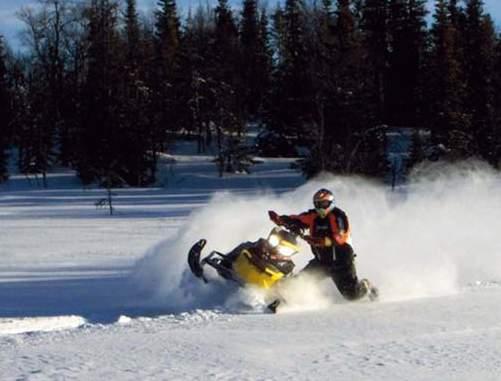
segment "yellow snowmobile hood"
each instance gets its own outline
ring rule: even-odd
[[[251,260],[252,254],[247,250],[243,250],[236,259],[232,266],[234,270],[244,283],[252,284],[261,288],[268,289],[274,285],[278,281],[284,277],[284,273],[271,265],[267,266],[264,270],[256,266]]]

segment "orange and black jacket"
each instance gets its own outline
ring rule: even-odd
[[[294,224],[298,225],[303,229],[308,229],[310,234],[314,238],[322,238],[327,237],[341,245],[348,242],[350,235],[350,227],[348,219],[344,211],[338,208],[334,208],[325,218],[321,218],[315,210],[313,209],[298,215],[280,216],[280,219],[287,224]]]
[[[316,243],[312,245],[312,251],[316,258],[322,262],[331,262],[335,255],[335,246],[349,245],[350,231],[350,227],[348,219],[345,213],[340,208],[334,208],[327,216],[323,218],[319,216],[317,212],[313,209],[298,215],[280,216],[280,219],[286,224],[296,225],[304,229],[308,229],[310,235]]]

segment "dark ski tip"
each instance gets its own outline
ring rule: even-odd
[[[207,242],[204,238],[195,243],[192,247],[189,252],[188,257],[188,262],[190,269],[194,275],[198,278],[202,278],[206,283],[207,281],[205,278],[202,266],[200,262],[201,251],[202,251]]]
[[[267,306],[268,310],[270,310],[273,314],[277,313],[277,309],[281,303],[281,300],[279,299],[277,299],[271,303]]]

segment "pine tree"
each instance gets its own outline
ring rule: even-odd
[[[180,22],[178,17],[176,4],[175,0],[159,0],[158,5],[159,9],[156,14],[156,37],[158,46],[157,47],[159,56],[158,58],[163,61],[160,70],[162,70],[164,75],[168,78],[169,72],[175,69],[180,40]]]
[[[495,119],[493,135],[493,163],[499,170],[501,167],[501,36],[498,35],[496,47],[496,54],[494,68],[494,80],[493,84],[494,90],[494,103],[493,107],[495,111],[494,117]]]
[[[276,67],[282,67],[285,57],[285,24],[284,11],[279,4],[278,4],[272,15],[272,27],[270,32],[273,49],[275,54],[274,61]]]
[[[307,176],[312,176],[321,171],[332,170],[339,164],[338,160],[333,160],[331,146],[339,146],[339,141],[332,141],[333,130],[338,124],[334,122],[337,106],[337,92],[332,90],[336,85],[335,74],[338,68],[336,19],[331,0],[324,0],[320,6],[314,5],[310,13],[311,19],[307,20],[313,25],[307,36],[311,57],[310,67],[312,87],[314,94],[312,101],[312,110],[311,125],[308,132],[310,136],[311,145],[309,155],[303,164],[303,169]]]
[[[238,29],[229,6],[227,0],[219,0],[215,12],[215,32],[212,50],[214,56],[212,77],[214,81],[211,85],[214,94],[216,135],[218,150],[218,156],[217,160],[220,177],[228,167],[229,153],[229,146],[233,144],[234,139],[231,135],[235,134],[241,136],[244,130],[244,126],[242,118],[242,104],[238,91],[241,87],[238,74],[239,52],[239,48]]]
[[[241,58],[240,67],[242,79],[241,84],[242,102],[244,106],[244,113],[249,116],[256,117],[261,107],[268,84],[269,68],[267,45],[268,36],[266,10],[263,8],[259,16],[257,6],[257,0],[244,0],[243,5],[240,33]]]
[[[465,71],[467,83],[467,106],[472,116],[472,124],[471,135],[475,144],[470,154],[481,156],[493,164],[496,160],[493,146],[494,124],[494,116],[493,103],[494,99],[493,88],[493,70],[495,59],[495,34],[492,20],[489,15],[484,14],[483,0],[467,0],[466,5],[466,18],[464,35]]]
[[[429,67],[429,79],[427,97],[430,103],[430,117],[432,132],[432,139],[435,144],[447,144],[448,137],[456,131],[469,131],[471,117],[464,112],[465,92],[464,68],[461,57],[462,53],[459,49],[460,45],[460,35],[457,26],[457,9],[454,3],[448,4],[446,0],[437,0],[431,34],[431,51]],[[455,149],[453,146],[448,148]]]
[[[65,24],[69,22],[71,11],[66,1],[56,0],[51,0],[47,2],[47,7],[51,6],[51,15],[49,19],[50,30],[48,32],[48,40],[50,45],[47,53],[48,61],[46,71],[48,91],[47,114],[43,119],[47,119],[48,126],[52,125],[55,128],[54,135],[60,143],[61,149],[58,155],[64,164],[69,164],[69,147],[65,146],[66,141],[63,136],[67,133],[67,127],[64,122],[62,106],[63,101],[61,97],[64,93],[64,68],[66,60],[64,49],[65,29]]]
[[[215,74],[217,78],[236,90],[237,83],[239,56],[239,48],[238,29],[231,9],[226,0],[219,0],[215,12],[215,31],[214,42],[212,49],[215,58],[215,62],[218,68]]]
[[[352,1],[338,0],[338,16],[336,29],[338,62],[336,70],[336,83],[340,88],[338,92],[338,112],[335,118],[335,128],[330,135],[341,145],[343,152],[343,172],[353,172],[376,176],[383,175],[386,169],[385,148],[385,138],[383,129],[377,127],[377,112],[372,101],[373,95],[367,90],[372,82],[371,70],[366,67],[366,55],[363,42],[363,36],[358,27],[362,21],[356,19],[355,8]]]
[[[276,14],[276,28],[278,33],[277,40],[280,44],[281,49],[278,66],[274,76],[274,89],[271,100],[272,107],[271,116],[268,121],[271,128],[283,135],[299,138],[308,136],[307,126],[311,124],[314,111],[314,93],[311,75],[310,64],[311,56],[306,31],[307,27],[304,3],[300,0],[286,0],[283,12],[279,10]]]
[[[48,84],[39,65],[29,63],[27,70],[25,102],[22,119],[23,119],[22,128],[18,131],[21,138],[19,144],[20,153],[18,164],[21,172],[28,175],[34,175],[37,179],[40,174],[42,177],[42,186],[48,188],[47,174],[55,160],[54,143],[56,134],[55,126],[50,122],[54,119],[48,115],[50,108],[48,104],[50,100]]]
[[[360,108],[354,113],[354,103],[357,102],[360,96],[359,87],[363,84],[362,73],[360,42],[360,36],[355,27],[355,20],[351,6],[350,0],[337,0],[337,24],[335,29],[336,39],[336,65],[335,82],[338,87],[337,92],[338,102],[338,106],[342,111],[342,115],[337,115],[336,119],[341,119],[336,123],[338,128],[332,133],[342,139],[342,144],[347,148],[348,141],[354,132],[355,132],[361,127],[357,125],[357,114],[360,114]]]
[[[122,177],[129,185],[144,185],[154,181],[155,170],[152,166],[156,159],[156,152],[150,150],[152,136],[151,131],[151,122],[148,111],[150,107],[151,97],[151,92],[146,83],[144,52],[144,45],[136,9],[136,0],[127,0],[127,5],[125,22],[126,48],[127,54],[125,58],[122,81],[124,85],[121,94],[123,98],[120,103],[121,109],[120,114],[120,143],[122,156],[119,161],[123,163],[124,172]]]
[[[138,17],[137,8],[137,0],[126,0],[125,25],[125,41],[127,54],[125,62],[127,66],[128,71],[127,75],[131,78],[139,80],[138,76],[140,76],[140,67],[143,63],[144,50],[143,41],[143,37],[141,34],[141,28]]]
[[[259,85],[256,80],[255,72],[257,71],[258,67],[256,60],[257,59],[258,39],[259,29],[258,25],[257,4],[256,0],[243,0],[243,6],[240,30],[241,61],[240,64],[242,76],[242,84],[241,89],[242,93],[242,101],[244,105],[246,114],[255,115],[257,111],[260,102],[259,91]]]
[[[260,98],[260,102],[258,106],[258,114],[260,114],[260,118],[263,119],[265,113],[266,103],[271,90],[271,82],[273,67],[273,51],[271,45],[271,41],[268,16],[265,7],[262,7],[259,16],[257,51],[257,62],[256,64],[258,68],[256,75],[259,85],[259,89],[258,93]]]
[[[23,146],[21,137],[24,130],[26,130],[26,125],[28,122],[28,117],[27,113],[28,107],[28,88],[25,73],[27,72],[25,63],[17,57],[13,57],[9,70],[10,86],[11,91],[10,91],[11,119],[11,127],[9,132],[12,137],[12,143],[17,146],[19,152],[19,156],[22,156],[22,150]]]
[[[178,94],[180,77],[180,43],[181,39],[180,24],[175,0],[159,0],[156,14],[155,35],[155,74],[153,80],[154,103],[153,105],[155,117],[154,124],[155,131],[154,138],[157,143],[156,151],[160,151],[165,148],[166,134],[167,130],[174,131],[179,130],[179,115],[184,114],[179,112],[183,105]]]
[[[183,99],[188,108],[185,118],[186,128],[196,134],[198,153],[205,153],[211,142],[212,135],[211,126],[214,115],[215,94],[212,89],[215,82],[213,70],[215,59],[212,53],[212,44],[214,40],[214,18],[211,10],[199,6],[193,15],[189,13],[183,37],[182,49],[183,75],[185,82]]]
[[[112,176],[114,180],[114,185],[124,182],[115,180],[124,172],[123,164],[120,160],[121,155],[120,137],[120,120],[117,114],[120,109],[121,94],[120,89],[121,78],[120,57],[120,47],[117,26],[117,4],[112,0],[93,0],[88,11],[89,22],[88,27],[88,72],[84,87],[83,96],[84,100],[83,111],[84,117],[81,121],[81,144],[77,166],[79,176],[85,184],[96,180],[103,184],[107,184]]]
[[[420,74],[423,61],[423,54],[425,46],[426,30],[426,15],[425,0],[390,0],[389,7],[389,21],[388,26],[390,51],[389,58],[387,99],[387,113],[389,124],[397,126],[414,126],[419,123],[420,93]]]
[[[389,123],[386,113],[388,109],[386,105],[387,99],[387,71],[389,54],[388,45],[388,24],[389,4],[388,0],[366,0],[362,9],[361,29],[363,34],[364,45],[367,52],[367,66],[369,69],[369,75],[373,78],[369,78],[371,99],[376,105],[376,124]]]
[[[3,36],[0,35],[0,105],[2,105],[0,108],[0,183],[8,179],[8,170],[7,163],[8,157],[6,151],[11,138],[10,129],[11,121],[12,117],[9,91],[7,79],[7,75],[5,51]]]

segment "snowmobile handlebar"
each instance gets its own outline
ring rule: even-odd
[[[331,240],[329,244],[326,244],[325,239],[313,237],[305,233],[305,229],[301,226],[299,222],[290,219],[283,216],[279,216],[276,212],[272,211],[268,211],[269,217],[277,226],[281,226],[287,230],[291,233],[294,234],[302,239],[310,245],[315,246],[329,246],[334,244]]]
[[[277,213],[273,211],[268,212],[270,220],[278,226],[280,226],[284,228],[291,233],[302,238],[303,240],[306,236],[304,230],[298,223],[291,221],[287,221],[280,217]]]

